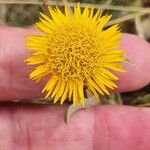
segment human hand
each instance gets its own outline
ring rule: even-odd
[[[13,149],[18,150],[28,149],[37,150],[76,150],[74,149],[84,150],[150,150],[150,108],[143,108],[124,106],[98,106],[88,109],[80,111],[74,114],[69,121],[68,125],[65,124],[63,120],[63,114],[66,109],[66,106],[50,106],[32,105],[10,104],[5,104],[1,103],[0,110],[0,149],[5,150],[9,150]],[[20,99],[26,99],[37,98],[43,96],[41,93],[43,86],[42,84],[37,84],[33,81],[28,79],[28,75],[31,71],[33,67],[25,65],[24,60],[30,55],[23,44],[25,40],[25,36],[34,32],[36,32],[30,29],[2,28],[0,30],[0,101],[4,101]],[[138,89],[144,86],[150,82],[150,66],[149,62],[150,56],[150,44],[141,39],[140,39],[133,35],[124,34],[122,44],[123,49],[125,49],[127,57],[137,66],[135,67],[124,65],[128,73],[119,74],[120,79],[118,82],[119,88],[116,90],[119,92],[130,91]]]

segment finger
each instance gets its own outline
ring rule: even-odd
[[[45,97],[41,93],[42,88],[44,87],[44,83],[40,82],[42,83],[37,84],[33,81],[32,81],[28,78],[28,74],[31,72],[32,68],[31,66],[27,66],[24,62],[25,59],[30,55],[25,46],[23,43],[25,40],[25,36],[30,35],[28,34],[33,34],[34,31],[31,29],[6,28],[5,28],[1,28],[0,31],[0,73],[0,100],[26,99],[40,97]],[[127,73],[121,74],[119,74],[120,78],[118,91],[128,91],[137,89],[142,87],[148,83],[149,83],[150,79],[149,72],[150,74],[150,66],[149,62],[150,50],[149,44],[143,40],[136,37],[136,36],[124,34],[122,41],[122,45],[123,49],[125,49],[127,57],[136,64],[136,68],[126,65],[125,66],[127,70]]]
[[[31,149],[35,150],[48,149],[59,150],[57,149],[68,150],[80,149],[83,150],[108,150],[112,149],[117,150],[125,149],[130,150],[136,149],[137,150],[150,150],[150,144],[149,142],[150,138],[150,108],[142,108],[118,106],[108,106],[96,107],[80,111],[73,115],[68,124],[66,125],[63,120],[63,116],[64,110],[62,107],[36,106],[20,106],[22,105],[13,106],[9,105],[1,107],[0,112],[0,149],[10,150],[13,146],[13,149]]]
[[[41,91],[41,90],[44,85],[40,84],[35,84],[35,82],[31,80],[29,80],[28,76],[31,71],[32,71],[33,67],[29,66],[28,67],[24,61],[29,55],[30,55],[24,44],[25,40],[25,36],[26,36],[34,32],[32,29],[11,28],[0,28],[0,79],[0,100],[4,100],[23,99],[34,98],[42,96]]]
[[[144,86],[149,83],[150,83],[150,62],[149,64],[150,56],[150,44],[142,39],[134,35],[128,34],[124,34],[123,38],[122,39],[122,48],[125,52],[126,57],[136,66],[133,66],[128,64],[124,65],[124,66],[127,71],[128,72],[119,74],[118,75],[120,79],[118,82],[119,87],[117,91],[122,92],[136,90],[143,87]]]

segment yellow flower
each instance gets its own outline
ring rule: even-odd
[[[26,61],[28,65],[34,65],[36,66],[34,70],[30,75],[30,79],[36,80],[38,82],[44,78],[48,78],[48,81],[44,88],[41,92],[47,92],[46,97],[50,97],[54,99],[55,104],[59,99],[61,104],[67,99],[72,100],[74,105],[81,104],[84,108],[84,89],[88,89],[92,93],[99,99],[99,93],[102,95],[109,94],[108,88],[113,89],[118,86],[113,82],[119,78],[112,73],[111,74],[111,70],[119,71],[120,72],[124,72],[124,69],[122,68],[120,63],[125,60],[125,58],[122,50],[118,48],[120,44],[121,34],[119,30],[118,25],[114,25],[106,30],[103,29],[106,24],[110,19],[112,15],[101,16],[102,12],[98,9],[95,15],[94,12],[94,8],[90,9],[87,5],[83,12],[81,11],[80,2],[74,9],[74,13],[70,12],[67,6],[65,6],[65,13],[62,13],[57,7],[53,10],[49,7],[48,7],[51,17],[48,16],[40,12],[41,17],[39,22],[36,25],[37,29],[43,34],[38,35],[34,35],[28,36],[26,44],[31,51],[33,55],[29,58]]]

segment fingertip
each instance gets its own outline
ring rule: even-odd
[[[119,89],[118,87],[117,91],[122,92],[131,91],[139,89],[150,83],[150,75],[149,77],[150,71],[150,65],[149,61],[150,57],[150,44],[143,39],[131,34],[124,34],[121,42],[122,48],[125,52],[125,56],[134,64],[135,64],[135,67],[129,64],[123,64],[123,65],[127,72],[119,74],[118,75],[120,79],[117,83],[119,85]]]

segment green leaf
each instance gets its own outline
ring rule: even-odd
[[[131,105],[146,106],[150,106],[150,94],[148,94],[142,97],[141,96],[131,102]]]

